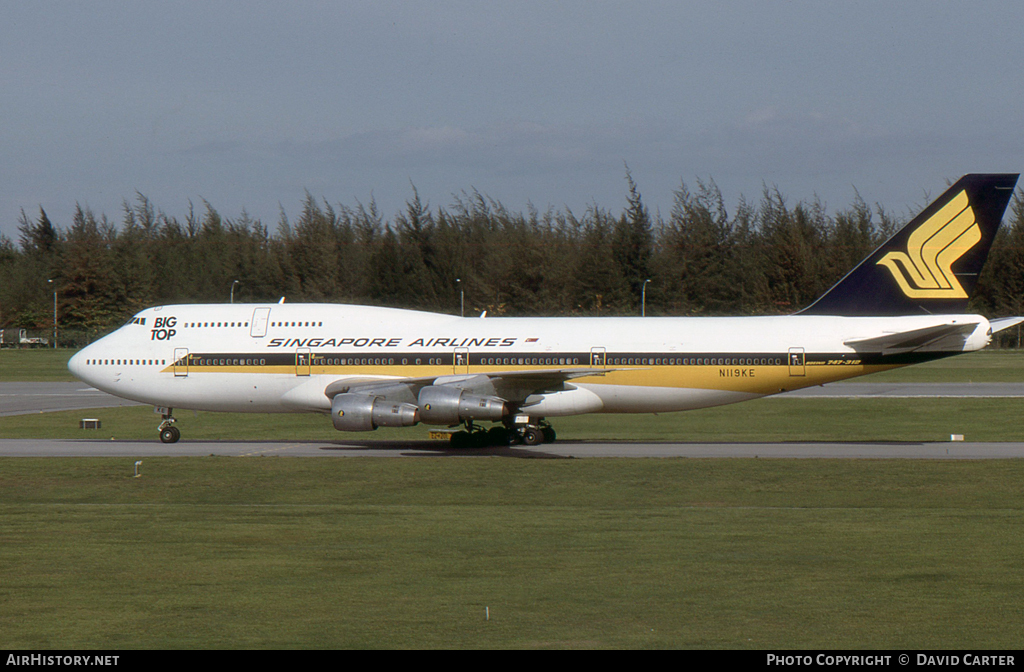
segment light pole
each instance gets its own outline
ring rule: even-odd
[[[57,333],[58,335],[57,326],[57,292],[54,284],[54,290],[53,297],[54,295],[53,310],[53,331],[54,349],[57,349]],[[48,279],[47,283],[53,285],[53,279]]]
[[[460,316],[464,318],[464,291],[461,285],[461,279],[457,278],[456,282],[460,292]]]
[[[647,284],[652,281],[649,279],[645,279],[643,283],[642,290],[642,317],[645,317],[646,295],[646,288]]]
[[[234,304],[233,303],[233,297],[235,285],[239,284],[239,280],[234,280],[231,286],[230,295],[230,303]]]

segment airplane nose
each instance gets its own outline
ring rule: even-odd
[[[82,371],[84,360],[84,351],[81,351],[72,356],[68,363],[68,368],[72,375],[81,380],[83,378]]]
[[[95,355],[95,349],[91,346],[87,346],[71,357],[67,365],[68,369],[72,375],[83,382],[94,385],[90,375],[92,367],[87,366],[86,361]]]

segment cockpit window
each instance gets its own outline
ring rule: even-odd
[[[145,325],[146,321],[145,317],[134,316],[125,326],[133,324]]]

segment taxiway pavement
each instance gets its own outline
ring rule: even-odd
[[[140,405],[139,403],[119,398],[100,391],[84,383],[76,382],[0,382],[0,417],[45,412]]]

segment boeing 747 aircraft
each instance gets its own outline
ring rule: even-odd
[[[158,407],[164,417],[158,429],[161,440],[170,443],[180,439],[172,409],[262,413],[303,412],[329,413],[336,430],[360,431],[425,424],[462,428],[451,435],[455,447],[519,442],[534,446],[556,438],[548,418],[591,413],[660,413],[728,404],[982,349],[995,332],[1024,321],[1017,317],[995,320],[964,313],[1017,180],[1018,174],[966,175],[804,311],[788,316],[715,318],[467,318],[398,309],[332,304],[167,305],[144,309],[122,327],[76,354],[68,364],[73,375],[105,392]]]

